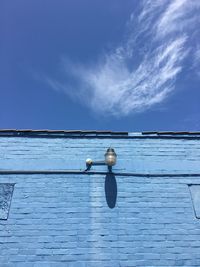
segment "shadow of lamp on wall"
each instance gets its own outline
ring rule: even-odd
[[[113,208],[115,207],[117,198],[117,183],[115,177],[115,175],[111,172],[107,174],[105,178],[105,194],[106,200],[108,207],[112,209]]]
[[[105,178],[105,195],[107,204],[109,208],[114,208],[116,204],[117,196],[117,184],[114,173],[112,171],[112,167],[116,164],[117,156],[114,149],[112,148],[108,148],[104,156],[105,156],[105,160],[103,161],[94,161],[91,159],[87,159],[86,162],[86,171],[88,171],[90,170],[92,166],[105,165],[107,165],[108,169],[108,172]]]

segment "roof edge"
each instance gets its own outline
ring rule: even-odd
[[[57,137],[55,138],[64,137],[90,137],[95,138],[93,137],[112,138],[166,138],[200,138],[200,132],[198,131],[189,132],[183,131],[151,131],[137,132],[115,131],[109,131],[87,130],[48,130],[44,129],[44,130],[21,129],[20,129],[0,129],[0,136],[9,137]]]

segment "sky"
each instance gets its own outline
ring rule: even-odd
[[[0,0],[0,129],[17,129],[104,130],[138,132],[143,131],[200,131],[200,0],[67,0]]]

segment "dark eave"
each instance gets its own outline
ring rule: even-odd
[[[181,131],[157,131],[135,132],[113,131],[107,131],[85,130],[43,130],[21,129],[0,129],[0,137],[34,137],[38,138],[42,137],[47,138],[144,138],[152,138],[150,139],[159,138],[163,138],[174,139],[178,138],[195,139],[200,139],[200,132],[195,131],[191,132]]]

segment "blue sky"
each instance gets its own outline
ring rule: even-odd
[[[140,0],[100,0],[45,0],[20,0],[12,1],[2,0],[0,6],[0,128],[41,129],[86,129],[132,131],[163,130],[190,131],[200,130],[200,4],[200,0]]]

